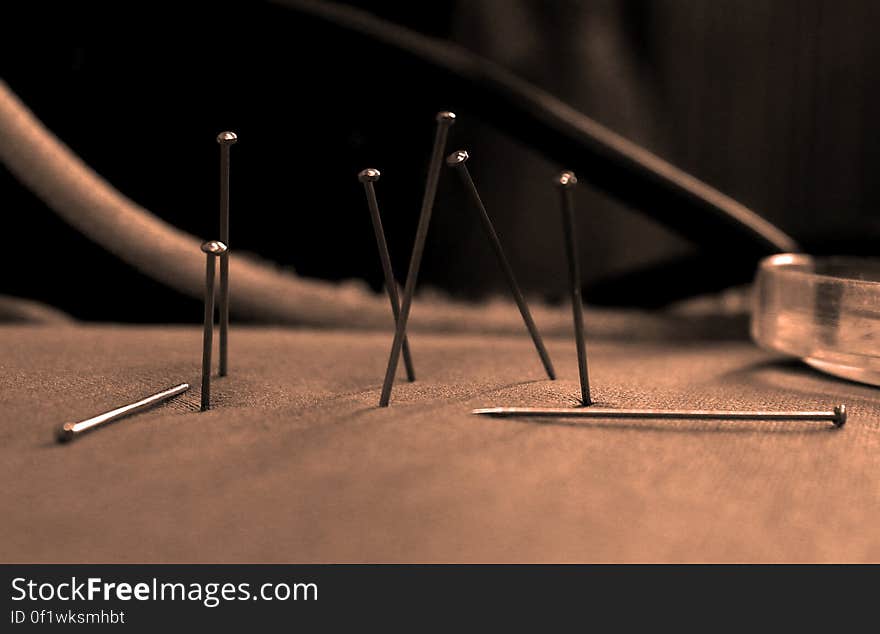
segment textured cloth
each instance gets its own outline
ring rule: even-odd
[[[826,409],[845,401],[851,414],[844,430],[812,423],[599,421],[570,424],[482,418],[468,413],[474,407],[573,404],[578,393],[575,348],[567,337],[547,340],[560,380],[547,381],[528,336],[410,335],[418,382],[407,384],[401,368],[389,409],[376,407],[391,334],[235,327],[231,334],[231,376],[214,380],[215,410],[198,413],[201,333],[196,327],[48,326],[0,326],[0,477],[3,481],[0,562],[393,562],[880,561],[880,428],[877,389],[834,379],[760,350],[746,341],[590,341],[589,358],[595,401],[613,407]],[[65,446],[54,443],[53,434],[61,423],[91,416],[185,381],[194,388],[166,405],[110,425]]]

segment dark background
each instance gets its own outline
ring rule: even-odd
[[[398,278],[403,279],[420,203],[436,110],[451,108],[460,115],[449,150],[466,146],[472,153],[471,169],[526,290],[553,301],[565,287],[561,237],[550,178],[560,168],[456,105],[456,98],[407,60],[283,8],[262,2],[222,3],[197,11],[159,3],[94,4],[7,2],[0,17],[10,35],[0,49],[1,76],[48,127],[121,192],[172,223],[205,239],[217,236],[217,131],[236,130],[241,141],[232,149],[232,246],[295,268],[300,275],[336,280],[359,276],[379,290],[381,273],[357,171],[372,165],[384,173],[377,190]],[[484,0],[475,2],[357,2],[372,13],[438,37],[448,38],[500,63],[768,217],[816,252],[873,252],[879,234],[874,173],[880,163],[876,69],[880,45],[872,33],[880,14],[875,2],[735,0],[584,1]],[[201,305],[144,277],[69,228],[7,172],[0,169],[0,196],[5,218],[0,293],[45,301],[86,320],[198,321]],[[643,297],[607,293],[609,279],[709,246],[688,244],[644,218],[584,188],[577,194],[587,301],[641,304]],[[475,218],[453,179],[443,178],[420,280],[460,297],[477,298],[502,288],[503,283]],[[606,292],[589,292],[599,282]]]

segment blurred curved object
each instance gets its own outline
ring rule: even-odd
[[[880,386],[880,259],[849,257],[814,258],[804,254],[778,254],[762,261],[758,271],[754,293],[751,327],[752,338],[762,347],[799,358],[816,369],[842,378]]]
[[[65,313],[55,308],[36,301],[15,297],[0,295],[0,323],[60,324],[69,323],[75,323],[74,319]]]
[[[43,125],[4,82],[0,80],[0,159],[14,175],[68,223],[105,249],[149,276],[192,297],[201,297],[204,273],[201,240],[172,226],[127,198],[89,167]],[[358,329],[388,328],[392,318],[382,297],[370,292],[363,282],[330,283],[305,279],[253,256],[234,253],[229,257],[232,276],[232,313],[239,317],[261,322]],[[422,311],[414,324],[414,330],[519,333],[522,328],[516,309],[509,301],[478,305],[453,302],[435,297],[420,300],[421,305],[431,309]],[[550,332],[567,332],[567,313],[559,308],[535,306],[535,318]]]
[[[584,179],[640,209],[661,222],[705,243],[707,236],[720,236],[711,247],[736,252],[737,272],[753,271],[752,255],[798,248],[787,235],[743,206],[610,131],[511,74],[459,48],[386,23],[360,11],[326,3],[290,2],[318,17],[332,16],[334,23],[400,49],[447,72],[478,96],[477,105],[492,106],[492,123],[513,124],[538,148],[581,169]],[[200,295],[202,273],[199,247],[201,240],[173,226],[131,201],[95,172],[48,130],[0,79],[0,158],[12,173],[69,224],[113,254],[155,280],[195,298]],[[256,257],[233,253],[230,259],[234,271],[232,311],[238,318],[327,327],[386,328],[391,319],[381,298],[357,282],[337,284],[305,279]],[[520,332],[514,311],[487,310],[484,306],[440,300],[419,317],[416,327],[436,331]],[[536,317],[549,332],[566,332],[565,310],[536,305]],[[543,141],[534,144],[535,135],[540,135]]]
[[[496,64],[461,47],[392,23],[355,8],[321,0],[272,0],[274,4],[285,6],[382,45],[421,63],[420,69],[433,73],[449,85],[455,101],[448,105],[457,109],[462,105],[483,115],[485,122],[511,133],[516,140],[526,143],[567,169],[572,168],[582,180],[673,230],[703,248],[723,254],[724,262],[735,267],[732,282],[751,279],[757,258],[780,252],[793,252],[801,250],[794,239],[747,207],[605,127],[556,98]]]
[[[102,247],[149,276],[192,297],[201,296],[204,272],[199,239],[170,225],[127,198],[95,172],[49,131],[17,97],[4,82],[0,81],[0,159],[15,176],[67,222]],[[390,318],[385,303],[360,283],[333,284],[306,280],[252,256],[232,254],[229,263],[234,272],[232,310],[237,316],[267,322],[358,328],[386,327]],[[424,316],[431,328],[457,330],[486,328],[486,321],[475,307],[462,306]],[[490,329],[503,330],[503,325],[494,324]]]
[[[25,107],[4,82],[0,81],[0,159],[20,180],[71,225],[116,256],[150,276],[192,297],[200,297],[203,290],[204,261],[198,238],[171,226],[124,196],[80,160]],[[393,321],[385,299],[359,282],[336,284],[305,279],[251,256],[232,254],[231,259],[233,300],[231,305],[234,315],[259,322],[357,329],[388,329]],[[421,293],[418,302],[418,314],[411,327],[415,331],[521,334],[523,330],[519,314],[513,302],[497,300],[478,304],[454,302],[435,294]],[[735,338],[741,334],[737,325],[720,329],[715,318],[650,315],[637,311],[593,310],[588,311],[590,336],[632,339],[673,338]],[[531,307],[535,320],[546,335],[569,335],[571,328],[569,309],[534,302]]]

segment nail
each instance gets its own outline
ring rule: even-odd
[[[509,287],[546,372],[551,380],[555,379],[555,371],[540,334],[530,312],[502,246],[499,237],[482,201],[478,191],[466,165],[469,155],[465,150],[459,150],[447,156],[447,164],[458,173],[478,212],[480,220],[506,278]]]
[[[843,428],[847,419],[847,412],[845,404],[840,404],[831,411],[787,411],[685,410],[570,408],[530,408],[506,407],[478,409],[472,410],[471,414],[499,417],[518,417],[587,418],[638,419],[679,419],[702,420],[749,420],[772,421],[830,421],[838,428]]]
[[[228,251],[227,245],[220,241],[209,241],[202,244],[201,249],[206,255],[206,279],[204,303],[204,322],[203,345],[201,401],[200,411],[210,410],[210,382],[211,376],[213,337],[214,301],[215,259]]]
[[[97,416],[74,423],[65,423],[60,429],[57,437],[59,442],[68,442],[100,426],[155,406],[176,396],[188,390],[190,386],[185,382],[174,387],[152,395],[134,403],[117,408]]]
[[[220,147],[220,241],[228,247],[229,243],[229,201],[230,147],[237,142],[237,136],[234,132],[226,131],[218,134],[217,141]],[[228,253],[223,253],[220,262],[220,279],[219,306],[220,320],[219,365],[219,376],[226,376],[228,372],[228,339],[229,317],[229,264]]]
[[[399,307],[400,301],[397,283],[394,276],[388,248],[375,193],[374,182],[378,181],[381,175],[380,170],[369,168],[358,173],[358,179],[364,186],[373,227],[383,271],[385,283],[395,323],[399,320]],[[412,382],[416,380],[414,368],[409,348],[408,337],[404,337],[402,352],[408,380]]]
[[[559,187],[560,193],[564,238],[569,271],[569,282],[573,314],[582,402],[587,407],[592,404],[590,393],[587,358],[583,321],[583,312],[581,294],[581,282],[571,190],[577,182],[574,172],[564,171],[556,179],[555,184]]]
[[[432,213],[449,129],[454,123],[456,116],[451,112],[445,111],[437,114],[436,118],[437,124],[421,210],[400,309],[400,313],[396,325],[395,334],[383,383],[379,406],[384,407],[388,406],[410,312],[430,221]]]

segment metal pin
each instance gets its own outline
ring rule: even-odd
[[[209,241],[202,244],[201,249],[206,255],[206,281],[204,303],[204,323],[201,398],[200,411],[210,410],[210,386],[212,359],[214,315],[214,297],[215,259],[228,251],[227,245],[220,241]]]
[[[552,363],[530,311],[517,282],[513,271],[505,254],[498,235],[482,201],[474,182],[465,163],[469,158],[469,154],[462,149],[453,153],[447,157],[447,164],[458,173],[475,206],[479,213],[480,220],[506,278],[508,285],[521,314],[523,320],[532,339],[548,377],[552,380],[556,378]]]
[[[423,253],[437,189],[449,128],[455,123],[455,113],[444,111],[436,114],[437,125],[418,225],[401,304],[399,317],[396,326],[395,334],[383,383],[379,406],[384,407],[388,406],[405,334]]]
[[[114,409],[103,414],[75,423],[65,423],[59,431],[57,437],[59,442],[68,442],[78,437],[84,433],[102,425],[139,412],[164,402],[188,390],[190,386],[186,382],[150,396],[134,403]]]
[[[364,186],[373,227],[383,271],[387,292],[391,305],[393,316],[396,324],[399,319],[400,308],[399,307],[400,301],[397,282],[394,277],[390,256],[381,219],[373,183],[379,180],[381,173],[378,169],[368,168],[358,173],[358,179]],[[404,336],[402,352],[408,380],[412,382],[416,380],[414,368],[409,347],[408,338]]]
[[[229,243],[229,181],[230,147],[237,142],[237,136],[234,132],[224,131],[217,136],[217,141],[220,146],[220,225],[219,229],[220,241],[228,247]],[[219,357],[219,376],[226,376],[228,372],[228,339],[229,317],[229,265],[228,252],[221,254],[220,264],[219,321],[220,326]]]
[[[472,410],[471,414],[499,417],[581,418],[643,419],[735,420],[786,421],[831,421],[837,429],[843,427],[847,418],[846,404],[840,404],[831,411],[743,411],[711,410],[667,410],[645,409],[555,408],[532,408],[504,407]]]
[[[572,200],[571,189],[577,182],[575,175],[569,171],[564,171],[556,178],[555,183],[560,188],[561,206],[566,252],[569,270],[569,282],[573,314],[581,392],[582,404],[588,406],[592,404],[590,393],[589,380],[583,321],[583,312],[581,294],[581,280]]]

